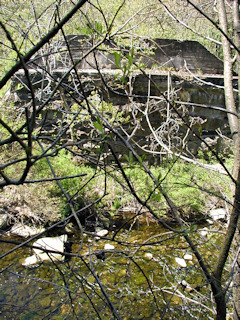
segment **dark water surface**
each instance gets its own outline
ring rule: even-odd
[[[114,319],[112,307],[114,308],[121,319],[213,319],[210,289],[205,286],[205,279],[198,267],[195,259],[187,262],[187,268],[182,268],[175,263],[176,256],[181,258],[188,252],[186,244],[181,237],[177,237],[153,223],[152,224],[121,231],[117,236],[118,243],[105,239],[95,240],[89,235],[84,235],[84,242],[81,249],[79,235],[75,234],[70,237],[73,254],[79,252],[82,258],[73,258],[68,262],[60,262],[56,263],[46,262],[31,268],[21,266],[22,258],[32,255],[31,248],[22,248],[8,255],[0,260],[0,319],[18,319],[22,320],[33,319]],[[214,259],[213,247],[209,244],[208,249],[204,254],[209,260]],[[114,244],[114,251],[102,252],[106,243]],[[8,251],[13,245],[1,243],[1,253]],[[182,280],[186,281],[193,288],[192,292],[181,285]],[[108,298],[113,305],[109,306]],[[112,232],[106,237],[111,238]],[[144,244],[142,246],[136,245],[140,243]],[[101,281],[102,291],[99,285]],[[201,313],[203,317],[198,317]],[[215,243],[214,250],[217,248]]]

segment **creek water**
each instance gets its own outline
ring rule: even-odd
[[[111,241],[114,232],[107,234],[107,239],[96,240],[91,234],[85,234],[83,244],[78,232],[69,237],[72,247],[72,254],[79,254],[78,258],[72,256],[71,260],[60,263],[45,262],[30,268],[21,266],[22,259],[32,255],[31,248],[21,248],[8,255],[0,260],[0,319],[24,320],[31,319],[53,319],[57,320],[68,319],[114,319],[114,311],[123,319],[213,319],[213,308],[210,291],[194,257],[191,261],[186,261],[187,267],[183,268],[176,263],[175,257],[183,258],[185,254],[189,252],[188,247],[183,238],[174,234],[154,223],[140,225],[136,224],[131,228],[124,229],[116,235],[115,241]],[[199,233],[195,231],[195,239],[198,243],[199,250],[204,249],[203,256],[208,260],[209,264],[214,260],[218,249],[216,233],[213,239],[202,239]],[[1,253],[6,252],[14,246],[1,242]],[[103,251],[106,243],[114,245],[114,250]],[[189,289],[182,285],[184,281],[190,285]],[[199,317],[202,312],[203,317]]]

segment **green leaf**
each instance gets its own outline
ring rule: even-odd
[[[162,178],[162,173],[160,171],[157,178],[157,179],[159,183]]]
[[[123,71],[124,75],[130,74],[129,73],[129,69],[125,64],[123,67]]]
[[[95,27],[96,31],[97,31],[102,34],[103,32],[103,27],[101,23],[97,21],[95,21]]]
[[[102,134],[103,134],[103,128],[102,123],[98,122],[93,122],[94,127]]]
[[[133,57],[132,56],[128,54],[128,56],[127,54],[129,69],[133,64]]]
[[[123,155],[126,160],[127,160],[130,165],[134,163],[133,154],[131,150],[129,153],[129,155],[123,154],[125,155]]]
[[[127,81],[125,76],[123,76],[122,78],[121,76],[121,81],[126,85],[127,85]]]
[[[190,228],[190,232],[192,232],[196,230],[197,229],[197,225],[192,225]]]
[[[138,157],[138,159],[141,165],[144,164],[142,163],[146,160],[146,156],[144,153],[143,155]]]
[[[134,48],[132,47],[130,51],[130,56],[133,57],[134,57]]]
[[[121,54],[117,52],[114,52],[115,63],[117,67],[117,68],[121,69]]]
[[[133,154],[131,150],[129,153],[129,160],[130,164],[133,164],[134,163]]]

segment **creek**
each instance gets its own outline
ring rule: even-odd
[[[72,253],[81,254],[78,258],[72,257],[70,261],[62,263],[45,262],[30,268],[21,266],[22,260],[32,254],[31,248],[21,248],[1,259],[0,264],[0,319],[24,320],[31,319],[52,319],[56,320],[69,319],[115,319],[103,294],[104,289],[121,319],[199,319],[200,312],[204,315],[202,319],[213,319],[211,295],[205,279],[198,266],[194,257],[186,261],[187,267],[183,268],[176,263],[175,257],[183,258],[186,253],[190,253],[187,246],[182,237],[176,235],[153,222],[141,224],[136,224],[120,231],[116,236],[114,241],[110,241],[113,231],[108,234],[105,239],[96,240],[90,233],[84,235],[84,240],[82,246],[79,233],[72,234],[69,239],[72,245]],[[210,237],[204,239],[196,229],[194,236],[199,245],[199,250],[205,250],[202,254],[210,263],[218,249],[217,233]],[[6,252],[14,246],[11,244],[1,243],[2,253]],[[114,250],[103,250],[106,243],[114,245]],[[99,286],[98,278],[103,287],[102,291]],[[187,287],[183,283],[191,285]]]

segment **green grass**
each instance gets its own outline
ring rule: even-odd
[[[51,163],[57,177],[64,177],[85,174],[81,177],[62,180],[59,182],[70,197],[74,196],[79,207],[83,205],[92,203],[103,196],[102,200],[95,206],[95,210],[99,212],[107,211],[112,214],[116,213],[118,209],[128,206],[135,206],[136,202],[125,181],[120,171],[113,167],[108,167],[106,171],[99,168],[95,168],[83,163],[77,158],[73,158],[71,154],[63,150],[54,157],[48,157]],[[179,160],[173,164],[170,162],[160,166],[150,167],[151,171],[158,180],[164,190],[179,208],[187,215],[191,213],[201,213],[206,214],[210,207],[214,204],[222,203],[218,196],[222,197],[231,198],[230,182],[227,176],[220,175],[200,167],[190,164],[186,164]],[[45,182],[28,185],[18,186],[14,187],[16,194],[19,192],[20,198],[31,206],[36,214],[45,211],[45,216],[50,215],[52,211],[56,214],[61,213],[62,217],[69,213],[66,199],[56,182]],[[130,165],[127,163],[123,164],[127,176],[136,193],[143,201],[147,201],[157,215],[163,215],[167,207],[163,196],[158,188],[156,188],[153,182],[143,169],[141,165],[133,163]],[[53,176],[48,164],[47,159],[41,159],[35,163],[30,172],[28,179],[41,179],[52,178]],[[13,179],[16,171],[12,165],[7,171]],[[2,193],[10,197],[11,192],[11,187],[6,187]],[[2,161],[5,160],[4,156],[8,159],[10,152],[1,153]],[[225,164],[230,168],[232,165],[232,159],[228,159]],[[47,202],[47,206],[42,204]]]
[[[186,213],[191,212],[198,212],[207,213],[208,208],[215,202],[219,202],[218,196],[231,197],[230,182],[228,178],[194,165],[190,164],[185,164],[180,161],[171,166],[171,163],[164,167],[159,166],[150,168],[152,172],[158,179],[161,185],[178,207],[183,208]],[[108,171],[105,185],[105,172],[102,170],[97,170],[88,166],[77,166],[71,162],[68,154],[62,154],[59,158],[54,161],[59,176],[69,175],[81,173],[86,173],[85,177],[68,180],[63,180],[62,185],[71,195],[81,189],[80,194],[82,199],[89,203],[95,200],[99,197],[104,194],[104,189],[106,186],[106,195],[98,205],[98,210],[109,210],[113,212],[121,207],[132,205],[136,202],[121,174],[118,170]],[[148,200],[149,205],[151,205],[157,214],[161,214],[159,209],[166,207],[163,196],[159,190],[155,187],[153,182],[140,165],[130,167],[126,165],[125,172],[130,182],[134,188],[138,196],[144,201]],[[229,160],[229,166],[231,166],[231,161]]]

